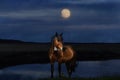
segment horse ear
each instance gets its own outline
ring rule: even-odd
[[[55,36],[58,36],[58,33],[56,31]]]
[[[62,36],[64,34],[62,33],[59,35]]]

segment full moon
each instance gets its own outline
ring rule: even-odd
[[[66,19],[70,17],[71,13],[69,9],[62,9],[61,12],[61,16]]]

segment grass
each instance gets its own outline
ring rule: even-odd
[[[52,78],[43,78],[38,80],[120,80],[120,77],[118,76],[113,76],[111,77],[103,77],[91,78],[78,78],[80,77],[72,78],[62,77],[61,79],[56,77],[57,78],[50,79]]]

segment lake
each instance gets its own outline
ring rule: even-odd
[[[0,80],[37,80],[39,78],[50,77],[50,64],[28,64],[24,65],[20,65],[6,68],[1,70],[0,73]],[[72,77],[93,77],[108,76],[120,75],[120,60],[107,60],[105,61],[81,61],[77,62],[79,63],[75,73],[73,73]],[[63,63],[62,67],[62,71],[64,75],[67,75],[65,66]],[[57,63],[55,63],[55,76],[59,75],[58,74],[57,69]]]

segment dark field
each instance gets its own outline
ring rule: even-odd
[[[14,41],[1,41],[0,44],[0,68],[4,68],[5,67],[17,65],[24,64],[43,63],[49,63],[48,52],[50,45],[50,43],[32,43],[28,42]],[[93,60],[101,60],[116,59],[120,59],[120,44],[118,43],[64,43],[64,45],[71,45],[76,52],[77,54],[77,59],[78,61]]]

